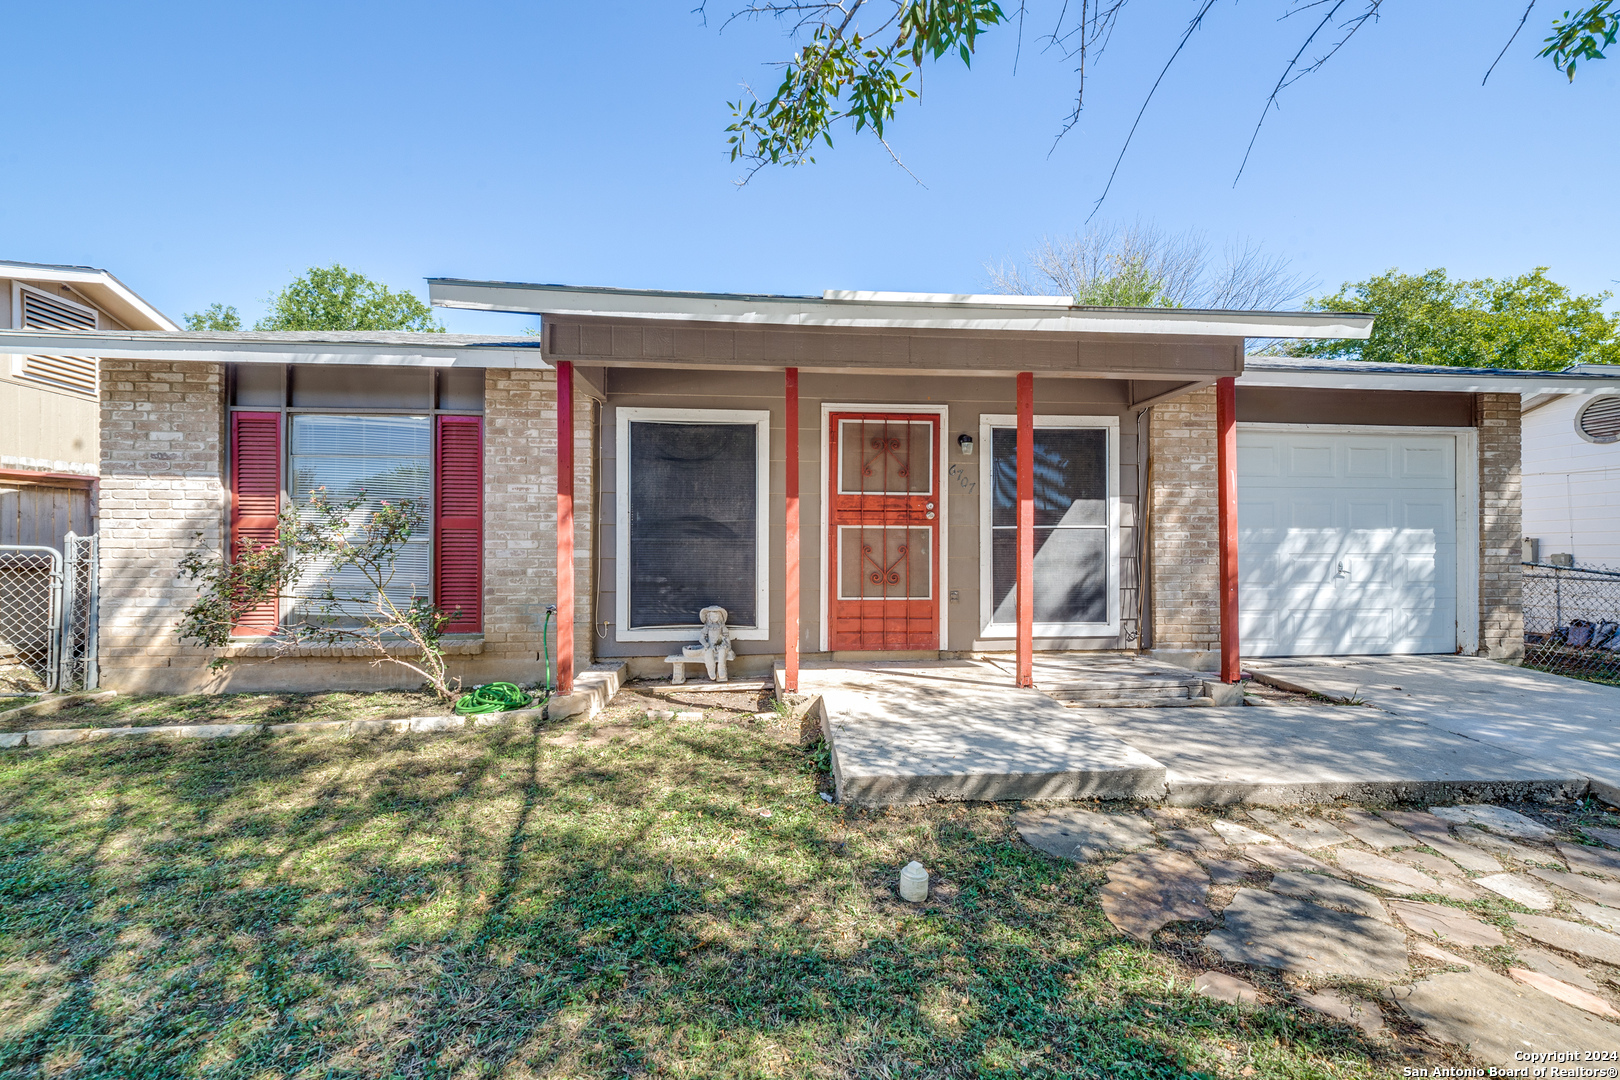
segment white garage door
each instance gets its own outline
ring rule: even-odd
[[[1247,656],[1359,654],[1451,653],[1457,646],[1457,561],[1455,439],[1446,435],[1345,434],[1239,427],[1238,464],[1241,650]]]

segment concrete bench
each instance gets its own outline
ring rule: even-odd
[[[673,666],[672,685],[680,685],[686,682],[686,665],[695,665],[701,673],[706,674],[706,666],[702,657],[692,657],[677,653],[666,657],[665,662]],[[725,670],[723,661],[716,682],[728,682]]]

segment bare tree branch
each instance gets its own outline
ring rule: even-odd
[[[1243,172],[1261,128],[1280,92],[1286,86],[1288,77],[1305,51],[1318,34],[1330,21],[1347,0],[1336,0],[1328,13],[1301,45],[1294,57],[1285,68],[1262,109],[1262,113],[1256,125],[1233,183],[1234,188]]]
[[[1529,15],[1538,0],[1530,0],[1524,11],[1520,21],[1499,54],[1490,66],[1482,79],[1481,86],[1485,85],[1495,68],[1524,27]]]

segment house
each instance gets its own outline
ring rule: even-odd
[[[208,653],[179,643],[173,631],[191,594],[174,572],[186,550],[268,533],[276,512],[317,485],[433,500],[433,526],[402,565],[401,583],[459,612],[446,644],[463,679],[534,681],[548,652],[566,685],[589,662],[623,662],[632,676],[662,676],[708,604],[727,608],[740,674],[763,674],[780,661],[790,687],[802,658],[908,658],[1006,652],[1026,685],[1036,650],[1144,651],[1237,678],[1238,653],[1466,652],[1511,659],[1523,650],[1519,597],[1519,405],[1522,394],[1556,389],[1584,395],[1611,383],[1593,375],[1425,369],[1245,356],[1247,339],[1366,337],[1373,318],[1363,314],[1079,308],[1065,298],[832,292],[816,297],[661,292],[439,279],[429,282],[436,305],[540,315],[539,337],[392,334],[7,332],[16,351],[97,351],[104,361],[101,656],[103,685],[134,691],[395,686],[397,671],[320,647],[211,673]],[[269,659],[264,634],[300,608],[295,594],[244,620],[234,656]]]
[[[1549,562],[1564,556],[1574,565],[1620,570],[1620,390],[1620,386],[1600,395],[1575,395],[1549,392],[1527,395],[1523,404],[1524,531],[1526,539],[1526,562]],[[1593,364],[1573,366],[1569,371],[1594,375],[1616,375],[1615,366]]]
[[[99,379],[97,358],[83,355],[34,355],[22,353],[0,356],[0,544],[43,545],[60,549],[67,531],[85,535],[95,531],[93,487],[99,470]],[[86,267],[0,261],[0,327],[39,330],[111,330],[172,331],[178,327],[107,271]]]

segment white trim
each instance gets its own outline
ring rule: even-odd
[[[733,626],[731,635],[734,640],[767,641],[770,631],[770,437],[771,415],[768,410],[724,410],[620,407],[616,408],[615,575],[615,640],[619,642],[668,642],[689,640],[702,627],[697,625],[631,629],[629,612],[630,482],[629,430],[632,422],[736,424],[753,423],[756,427],[756,598],[755,625]]]
[[[823,401],[820,411],[819,436],[820,482],[818,502],[819,566],[821,577],[818,589],[818,647],[821,652],[830,652],[829,603],[833,568],[829,565],[828,524],[831,479],[829,470],[830,416],[835,412],[906,413],[936,415],[940,418],[937,471],[939,494],[938,521],[940,578],[938,588],[938,647],[942,652],[950,649],[948,637],[949,558],[948,536],[950,525],[948,513],[947,449],[949,426],[947,406],[870,403],[840,403]]]
[[[897,601],[930,600],[934,599],[932,591],[933,584],[931,572],[928,577],[930,593],[920,596],[877,596],[873,597],[859,596],[847,596],[842,593],[842,576],[841,572],[844,534],[847,530],[859,532],[878,530],[923,531],[931,534],[936,532],[925,525],[912,524],[882,525],[855,524],[837,526],[839,534],[838,545],[833,570],[839,586],[838,599],[842,602],[890,602]]]
[[[26,281],[78,285],[94,293],[106,293],[101,296],[91,296],[92,302],[113,308],[122,307],[127,310],[107,312],[127,325],[131,322],[129,315],[152,324],[151,328],[160,331],[177,331],[181,328],[107,271],[90,268],[69,268],[0,262],[0,276]]]
[[[842,469],[840,469],[838,494],[847,494],[882,496],[900,496],[911,497],[921,493],[914,491],[851,491],[842,487]],[[935,482],[935,463],[931,456],[929,462],[929,471],[927,491],[933,491]],[[935,425],[927,421],[895,421],[910,426],[919,426],[927,428],[932,436]],[[857,421],[841,420],[838,435],[838,445],[842,455],[842,425]],[[940,431],[939,438],[945,438],[944,432]]]
[[[1264,387],[1369,390],[1439,391],[1465,393],[1507,393],[1524,394],[1547,393],[1584,395],[1613,391],[1620,382],[1620,372],[1607,377],[1600,373],[1588,374],[1517,372],[1488,373],[1460,371],[1456,374],[1418,371],[1413,373],[1297,370],[1281,370],[1246,367],[1235,383],[1239,388]]]
[[[1107,605],[1106,623],[1034,623],[1033,636],[1037,638],[1117,637],[1121,629],[1120,462],[1120,418],[1116,415],[1072,416],[1038,414],[1033,417],[1035,428],[1105,429],[1106,437],[1108,510],[1105,596]],[[1016,414],[981,414],[979,429],[983,451],[980,487],[980,568],[980,640],[1009,640],[1017,638],[1017,623],[994,623],[992,506],[994,482],[993,434],[995,428],[1017,428]]]
[[[1306,424],[1239,422],[1238,431],[1265,431],[1397,437],[1404,435],[1449,435],[1455,439],[1454,468],[1457,550],[1456,564],[1457,588],[1456,636],[1458,649],[1466,655],[1478,654],[1480,646],[1479,568],[1480,550],[1478,431],[1472,427],[1323,424]]]
[[[488,367],[548,370],[553,366],[542,358],[542,350],[537,346],[503,345],[498,338],[485,345],[425,340],[398,342],[310,340],[240,340],[223,333],[205,338],[190,337],[181,332],[82,331],[71,333],[0,329],[0,351],[51,354],[79,354],[89,351],[101,356],[205,363],[241,363]],[[423,333],[422,340],[440,336]]]
[[[643,290],[429,278],[429,293],[433,306],[565,316],[797,326],[990,330],[1012,332],[1056,332],[1172,336],[1336,339],[1369,337],[1374,317],[1365,313],[1232,311],[1185,309],[1115,309],[1076,306],[1069,297],[827,291],[820,297]]]

